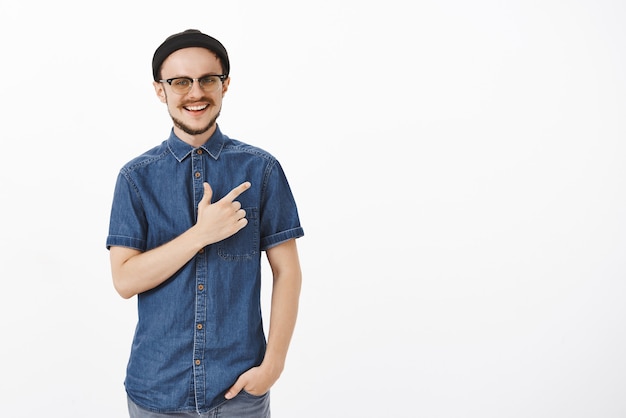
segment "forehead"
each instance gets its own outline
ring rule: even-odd
[[[205,48],[199,47],[191,47],[178,50],[169,55],[164,61],[162,65],[161,70],[163,77],[182,76],[182,75],[193,76],[198,76],[210,73],[218,74],[222,74],[222,67],[219,58],[211,51]]]

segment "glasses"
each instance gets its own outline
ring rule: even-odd
[[[227,77],[228,76],[223,74],[221,75],[209,75],[198,78],[184,77],[179,77],[162,80],[159,80],[160,83],[167,82],[175,93],[183,95],[188,93],[192,88],[194,82],[198,82],[202,90],[206,92],[215,92]]]

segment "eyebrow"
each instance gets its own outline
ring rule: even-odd
[[[169,77],[166,79],[183,78],[187,78],[191,79],[195,78],[187,75],[175,75],[177,76]],[[222,74],[210,73],[206,73],[196,78],[203,78],[209,76],[215,76],[224,75]]]

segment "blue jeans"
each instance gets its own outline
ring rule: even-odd
[[[218,418],[270,418],[270,401],[269,392],[261,396],[254,396],[242,390],[235,398],[226,401],[217,407],[203,414],[198,414],[196,411],[171,413],[159,413],[153,412],[143,409],[138,406],[128,398],[129,418]]]

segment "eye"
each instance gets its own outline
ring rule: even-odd
[[[177,87],[188,87],[190,84],[191,82],[192,81],[186,78],[175,78],[177,79],[173,79],[171,85]]]
[[[199,80],[201,84],[207,86],[216,83],[217,79],[217,77],[213,76],[206,76],[204,77],[203,77]]]

